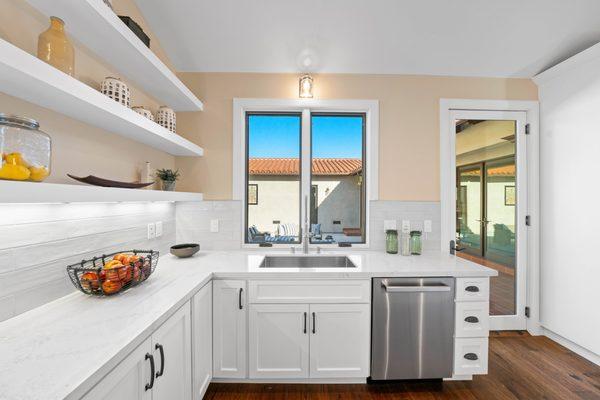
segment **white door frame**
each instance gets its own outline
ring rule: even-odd
[[[524,315],[524,306],[529,306],[530,316],[526,321],[526,329],[531,333],[536,335],[541,334],[539,322],[539,169],[539,103],[535,101],[487,100],[448,99],[440,99],[440,172],[441,206],[441,251],[449,251],[449,242],[455,238],[455,128],[452,122],[452,114],[458,111],[489,111],[524,112],[526,122],[529,126],[530,134],[526,136],[527,182],[527,209],[519,213],[520,216],[529,215],[532,223],[530,227],[524,228],[527,245],[527,250],[523,260],[526,266],[525,286],[520,290],[525,290],[525,304],[517,310],[517,315]],[[491,321],[491,329],[513,329],[507,319],[495,317]],[[519,226],[524,225],[524,220],[519,222]]]

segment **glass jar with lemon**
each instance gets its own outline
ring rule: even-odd
[[[12,116],[0,113],[0,152],[2,159],[0,170],[0,179],[11,180],[40,182],[47,178],[50,173],[51,151],[51,137],[39,129],[39,123],[31,118]]]

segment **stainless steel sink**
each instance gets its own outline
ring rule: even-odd
[[[266,256],[258,268],[356,268],[356,266],[347,256]]]

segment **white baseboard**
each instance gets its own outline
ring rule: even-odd
[[[539,336],[544,335],[544,329],[540,323],[536,320],[532,319],[528,319],[527,322],[527,330],[530,335],[535,336]]]
[[[325,378],[313,378],[291,379],[241,379],[219,378],[213,378],[211,382],[218,383],[251,383],[274,384],[366,384],[366,378],[339,378],[335,379]]]
[[[600,355],[590,351],[571,341],[545,328],[542,328],[543,332],[543,335],[574,352],[575,353],[600,366]]]

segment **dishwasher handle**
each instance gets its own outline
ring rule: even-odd
[[[435,285],[424,286],[406,285],[389,285],[385,282],[382,282],[382,286],[387,293],[407,293],[430,292],[447,292],[451,290],[451,287],[443,284]]]

